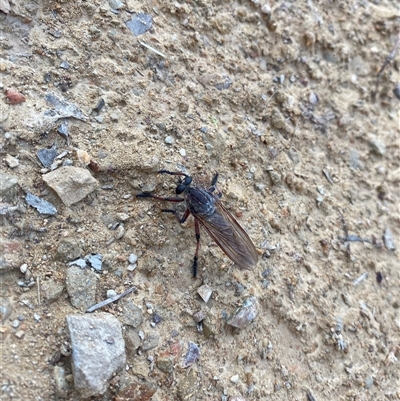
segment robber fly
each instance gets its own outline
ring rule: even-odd
[[[192,269],[193,276],[196,277],[197,271],[198,256],[200,244],[200,226],[202,226],[228,257],[242,269],[251,269],[255,268],[258,258],[257,250],[248,235],[231,214],[223,205],[220,201],[221,194],[216,192],[216,185],[218,178],[218,174],[215,175],[211,183],[211,187],[207,189],[200,186],[191,186],[192,181],[192,177],[182,172],[173,172],[166,170],[161,170],[157,173],[173,175],[184,177],[179,182],[175,191],[177,195],[184,194],[184,198],[180,197],[163,197],[154,195],[150,193],[142,193],[135,196],[142,198],[152,198],[157,200],[173,202],[177,203],[186,201],[187,208],[182,217],[179,217],[178,212],[172,209],[162,209],[162,212],[172,213],[181,224],[185,222],[189,215],[193,215],[195,224],[196,248]]]

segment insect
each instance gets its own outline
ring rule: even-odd
[[[192,269],[193,277],[197,276],[198,258],[200,243],[200,226],[202,226],[205,230],[218,245],[222,250],[239,268],[251,270],[256,266],[258,258],[258,253],[253,243],[247,234],[232,215],[223,205],[220,200],[221,194],[216,192],[216,185],[218,178],[218,173],[214,176],[211,183],[211,187],[207,189],[201,186],[192,185],[192,177],[187,174],[180,172],[173,172],[166,170],[161,170],[157,173],[178,176],[182,176],[177,186],[175,191],[177,195],[183,194],[185,197],[163,197],[154,195],[150,193],[142,193],[135,195],[140,198],[150,198],[163,201],[176,202],[186,202],[186,210],[181,218],[175,209],[162,209],[162,212],[172,213],[181,224],[185,222],[191,213],[193,215],[195,224],[196,248]]]

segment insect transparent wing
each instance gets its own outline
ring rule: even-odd
[[[228,210],[224,207],[220,201],[216,197],[215,202],[216,210],[211,216],[205,216],[197,215],[195,216],[202,226],[230,259],[240,268],[250,270],[255,268],[258,260],[258,253],[253,243],[247,234]]]

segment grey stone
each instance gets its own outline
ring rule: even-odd
[[[139,327],[141,324],[143,320],[143,314],[142,310],[135,305],[130,299],[126,298],[125,298],[121,300],[119,304],[122,308],[122,314],[121,319],[123,323],[123,324],[131,326],[135,328]]]
[[[160,336],[158,332],[151,332],[147,334],[144,340],[142,345],[142,349],[143,351],[147,351],[156,348],[158,345],[158,341],[159,343]]]
[[[200,350],[196,343],[189,341],[188,346],[188,350],[184,359],[183,363],[183,367],[186,368],[191,366],[192,365],[197,361],[200,356]]]
[[[383,235],[383,240],[386,248],[390,251],[394,251],[396,250],[396,246],[394,240],[392,232],[390,229],[391,228],[386,228]]]
[[[59,397],[66,397],[68,393],[69,389],[69,385],[66,379],[66,375],[65,368],[56,365],[53,370],[53,374],[55,385],[56,392]]]
[[[130,355],[131,354],[135,354],[137,349],[139,348],[141,344],[141,340],[137,332],[134,328],[130,327],[127,327],[124,336],[126,347]]]
[[[66,319],[71,341],[72,357],[72,368],[74,379],[74,386],[81,394],[83,398],[101,395],[107,390],[109,381],[115,373],[125,368],[126,359],[124,342],[120,323],[113,315],[105,313],[101,313],[95,316],[87,315],[69,315]]]
[[[167,373],[171,373],[173,370],[174,361],[174,357],[171,355],[163,355],[165,356],[160,356],[157,358],[156,365],[162,372]]]
[[[255,297],[250,297],[243,301],[242,306],[236,310],[232,317],[228,319],[227,323],[232,326],[241,329],[245,328],[249,324],[254,320],[257,315],[257,303]]]
[[[5,158],[5,161],[8,167],[12,168],[16,168],[19,164],[19,160],[16,158],[8,154],[7,154]]]
[[[94,305],[95,303],[96,286],[97,278],[96,274],[90,270],[86,269],[82,269],[76,266],[73,266],[67,269],[66,278],[66,286],[69,297],[70,295],[71,304],[75,307],[82,311],[86,311],[89,307]]]
[[[121,9],[124,5],[124,3],[119,0],[109,0],[109,4],[111,9],[117,10]]]
[[[77,240],[73,238],[68,237],[64,237],[66,238],[61,239],[57,248],[57,253],[56,255],[58,260],[65,262],[68,262],[76,259],[80,257],[82,253],[82,249],[81,249]]]
[[[26,195],[25,200],[27,204],[35,208],[40,214],[49,215],[54,215],[58,212],[54,205],[47,201],[28,192]]]
[[[47,149],[49,148],[43,148],[45,149],[40,149],[36,154],[43,166],[49,168],[52,164],[54,160],[57,156],[57,151],[53,148]]]
[[[64,289],[64,287],[62,284],[58,283],[53,280],[49,280],[47,281],[43,281],[41,284],[41,289],[44,299],[49,303],[56,301],[61,295]]]
[[[152,16],[141,12],[132,16],[132,19],[127,21],[126,24],[129,30],[136,36],[142,35],[146,32],[151,29],[152,25]]]
[[[377,154],[381,156],[384,156],[386,153],[386,145],[377,137],[373,135],[369,135],[368,138],[368,143],[372,151]]]
[[[9,199],[13,198],[16,194],[17,189],[18,179],[17,177],[10,174],[2,174],[4,173],[0,174],[0,196]]]
[[[12,305],[9,299],[5,298],[1,297],[3,298],[0,298],[0,321],[3,322],[11,315],[12,309],[13,311]]]
[[[212,289],[207,285],[201,285],[197,290],[197,292],[206,304],[208,302],[212,294]]]
[[[98,183],[96,179],[92,177],[89,171],[83,168],[71,166],[64,166],[47,174],[43,175],[43,179],[49,187],[56,191],[56,192],[66,206],[70,206],[78,202],[84,198],[98,187]]]

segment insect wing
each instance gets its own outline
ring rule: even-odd
[[[212,238],[232,261],[237,264],[239,268],[250,270],[255,268],[258,260],[258,253],[253,243],[245,231],[227,209],[222,204],[215,196],[215,201],[216,211],[211,215],[207,216],[195,215],[199,222]]]

